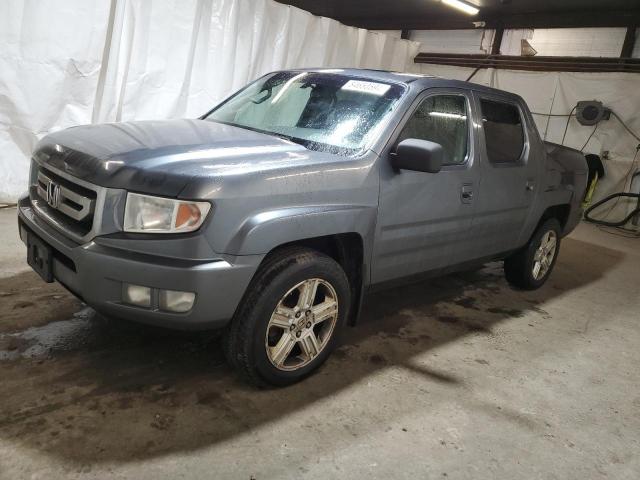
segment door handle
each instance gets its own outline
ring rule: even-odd
[[[461,199],[462,203],[471,203],[473,196],[473,189],[472,185],[463,185],[461,189]]]
[[[528,180],[525,185],[525,189],[528,191],[533,191],[535,186],[535,182],[531,180]]]

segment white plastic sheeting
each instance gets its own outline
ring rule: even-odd
[[[338,22],[268,0],[77,0],[3,0],[0,4],[0,202],[13,202],[26,187],[30,154],[37,140],[49,132],[79,124],[158,118],[195,117],[210,109],[215,103],[253,79],[269,71],[297,67],[358,67],[405,70],[419,50],[417,43],[342,25]]]
[[[477,72],[472,79],[473,82],[516,93],[523,97],[533,112],[558,115],[568,114],[579,100],[599,100],[618,114],[636,134],[640,134],[640,75],[631,73],[537,72],[485,69]],[[610,120],[602,121],[593,134],[594,127],[580,125],[573,117],[570,121],[564,144],[570,147],[600,155],[608,151],[608,159],[602,159],[607,176],[600,181],[594,196],[594,202],[612,193],[628,189],[629,185],[624,182],[630,169],[640,169],[640,154],[636,158],[635,166],[632,165],[638,143],[612,115]],[[561,143],[567,122],[567,116],[534,115],[540,134],[550,142]],[[465,80],[470,76],[474,69],[422,64],[416,68],[423,73]],[[621,219],[636,201],[621,200],[610,214],[608,220]],[[606,213],[608,208],[604,208],[602,212]]]

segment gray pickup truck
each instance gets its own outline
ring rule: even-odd
[[[458,270],[493,260],[504,260],[506,279],[523,290],[541,287],[553,269],[561,239],[579,223],[587,175],[587,165],[580,152],[542,141],[525,102],[516,95],[464,82],[424,76],[366,70],[312,69],[270,73],[247,86],[198,119],[133,122],[73,127],[44,137],[33,153],[28,194],[19,200],[20,236],[28,248],[28,263],[46,282],[56,281],[103,315],[181,329],[224,329],[223,344],[229,363],[255,384],[287,385],[305,377],[325,361],[345,324],[355,324],[365,292],[373,287]]]

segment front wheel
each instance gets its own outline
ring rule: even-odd
[[[311,373],[325,361],[336,343],[337,337],[346,319],[350,304],[350,292],[348,280],[340,265],[328,256],[314,250],[292,247],[273,253],[260,268],[250,286],[247,294],[225,334],[225,352],[229,363],[253,384],[283,386],[297,382]]]
[[[540,225],[526,246],[506,259],[504,263],[505,276],[508,282],[516,287],[528,290],[533,290],[542,286],[550,275],[555,264],[560,246],[560,237],[561,227],[557,219],[548,219]]]

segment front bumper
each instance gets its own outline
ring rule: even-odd
[[[18,203],[18,218],[22,238],[23,229],[35,234],[53,249],[53,277],[80,299],[99,312],[109,316],[176,329],[191,330],[215,329],[224,327],[232,317],[264,255],[234,256],[221,256],[215,259],[198,260],[181,258],[174,258],[141,252],[136,248],[126,250],[126,240],[121,241],[117,248],[101,244],[99,237],[84,244],[78,244],[61,234],[35,213],[28,197],[23,197]],[[157,310],[157,293],[151,296],[156,299],[151,308],[135,307],[122,302],[122,283],[127,283],[159,289],[196,292],[194,307],[186,313],[171,313]],[[141,241],[135,240],[132,245],[139,246]],[[157,247],[157,241],[152,242]]]

